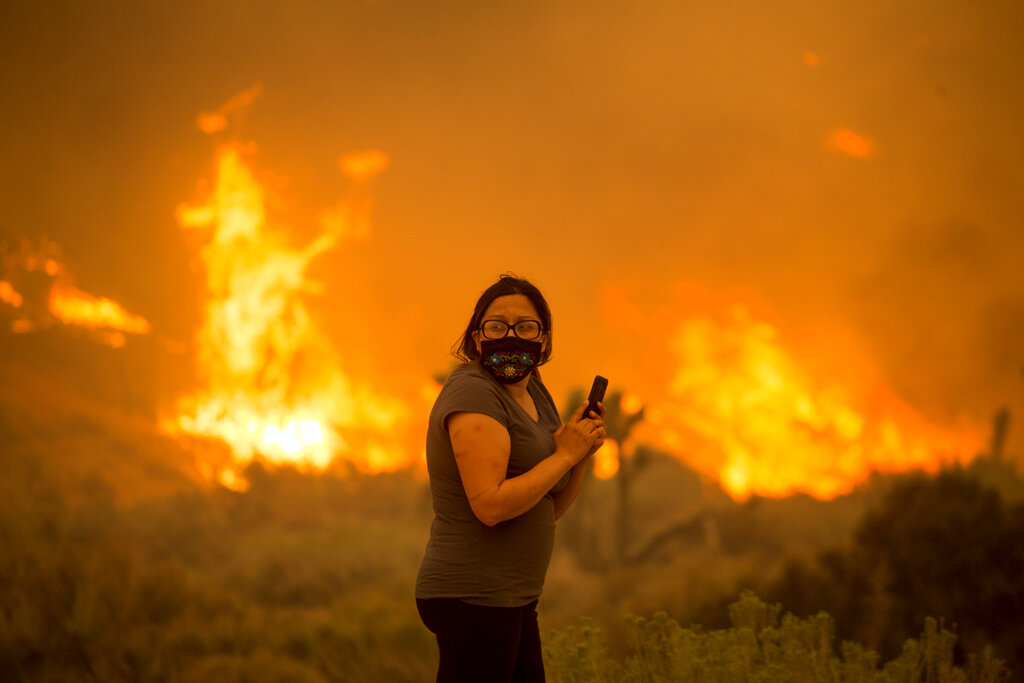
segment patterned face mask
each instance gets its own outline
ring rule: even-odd
[[[492,340],[484,338],[481,342],[481,364],[497,381],[503,384],[509,384],[518,382],[528,375],[539,364],[542,347],[542,342],[534,340],[523,340],[510,335],[500,339]]]

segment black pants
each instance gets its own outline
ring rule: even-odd
[[[458,599],[437,598],[416,600],[419,613],[426,627],[436,635],[440,653],[440,659],[437,677],[437,683],[541,683],[545,680],[536,608],[537,601],[521,607],[488,607],[469,604]]]

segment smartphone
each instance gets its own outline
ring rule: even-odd
[[[594,410],[595,416],[599,414],[597,408],[597,403],[603,402],[608,384],[608,380],[602,376],[596,375],[594,379],[588,398],[588,404],[583,413],[583,418],[589,417],[590,411]]]

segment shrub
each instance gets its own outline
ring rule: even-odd
[[[734,681],[812,681],[898,683],[925,681],[932,683],[994,683],[1010,676],[1003,663],[992,656],[990,648],[971,658],[966,669],[954,665],[953,647],[957,637],[933,619],[927,619],[920,639],[907,641],[900,656],[879,668],[879,655],[855,643],[841,643],[838,655],[834,649],[835,623],[825,612],[801,620],[789,613],[780,618],[781,607],[762,602],[753,593],[746,592],[729,609],[731,628],[704,632],[698,628],[685,628],[662,612],[650,619],[627,616],[627,654],[622,662],[609,658],[603,634],[587,619],[580,626],[548,633],[543,645],[548,678],[553,683],[663,683],[681,681],[726,683]]]

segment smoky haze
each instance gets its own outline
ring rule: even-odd
[[[678,283],[695,283],[709,292],[737,291],[760,301],[782,333],[807,349],[854,341],[898,393],[935,420],[987,419],[1004,403],[1024,415],[1024,238],[1022,33],[1024,8],[1013,2],[960,3],[634,2],[349,2],[5,3],[0,22],[3,239],[48,236],[61,245],[83,288],[119,300],[170,339],[187,339],[198,324],[200,277],[173,213],[211,173],[212,143],[195,127],[195,117],[258,83],[264,94],[232,124],[231,135],[257,143],[257,164],[272,174],[298,240],[308,236],[313,214],[345,191],[336,158],[350,150],[383,149],[391,164],[372,184],[375,228],[367,241],[348,243],[317,261],[312,274],[326,285],[318,306],[351,367],[394,384],[448,368],[446,355],[481,289],[507,269],[532,278],[549,295],[556,317],[555,361],[548,372],[556,397],[598,371],[643,394],[663,390],[665,376],[636,358],[655,351],[658,335],[621,330],[607,309],[608,291],[621,293],[640,309],[686,309],[675,299]],[[838,129],[848,129],[874,146],[863,159],[828,146]]]

